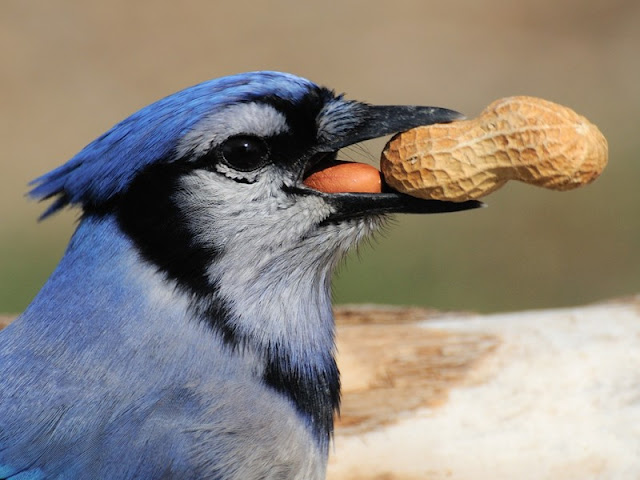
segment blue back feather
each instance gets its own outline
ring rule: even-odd
[[[160,160],[170,160],[177,142],[211,111],[218,107],[276,94],[285,100],[294,102],[318,86],[307,80],[290,74],[277,72],[261,71],[240,74],[208,81],[175,93],[140,110],[119,123],[88,145],[65,164],[30,182],[35,186],[28,194],[33,198],[41,200],[57,197],[53,204],[42,214],[41,220],[68,205],[78,204],[99,205],[126,189],[137,172]]]

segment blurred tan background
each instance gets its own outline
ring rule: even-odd
[[[202,80],[243,71],[263,69],[290,71],[370,103],[424,104],[449,107],[473,116],[495,98],[516,94],[537,95],[569,106],[599,125],[609,140],[611,162],[601,178],[588,188],[559,194],[516,183],[487,198],[487,210],[428,217],[399,216],[386,232],[347,261],[334,285],[337,302],[373,302],[423,305],[439,308],[491,311],[571,305],[640,292],[640,195],[637,183],[640,178],[640,1],[543,0],[515,2],[509,0],[297,2],[139,1],[112,0],[108,2],[4,0],[0,3],[0,155],[0,311],[17,312],[24,308],[54,268],[73,229],[77,211],[68,211],[37,225],[36,219],[45,206],[25,199],[26,182],[60,164],[116,122],[154,100]],[[376,164],[383,141],[369,142],[365,150],[353,149],[344,154]]]

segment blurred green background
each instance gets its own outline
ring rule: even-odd
[[[336,301],[424,305],[437,308],[493,311],[573,305],[640,292],[640,196],[636,183],[640,177],[640,1],[543,0],[515,2],[505,0],[297,2],[139,1],[112,0],[108,2],[4,0],[0,3],[1,106],[0,273],[0,312],[18,312],[24,308],[54,268],[73,229],[77,212],[68,211],[37,225],[36,218],[45,206],[25,199],[26,182],[65,161],[95,137],[138,108],[179,89],[211,78],[247,70],[268,69],[290,71],[370,103],[426,104],[449,107],[473,116],[496,98],[517,94],[540,96],[569,106],[598,124],[609,140],[610,164],[601,178],[587,188],[562,194],[514,183],[487,198],[488,209],[457,214],[423,217],[399,216],[370,245],[359,248],[342,268],[334,286]],[[377,164],[383,140],[344,153]]]

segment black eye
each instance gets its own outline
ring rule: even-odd
[[[228,165],[237,170],[244,171],[249,171],[254,170],[266,164],[269,156],[269,150],[265,142],[260,137],[245,135],[239,135],[226,139],[219,147],[219,151],[221,156]]]

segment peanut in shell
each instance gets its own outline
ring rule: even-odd
[[[381,159],[381,169],[387,184],[398,191],[422,198],[461,202],[482,197],[498,189],[509,180],[515,180],[555,190],[569,190],[589,183],[597,178],[606,165],[608,157],[607,141],[597,127],[569,108],[535,97],[518,96],[500,99],[492,103],[475,119],[418,127],[396,135],[385,146]]]

